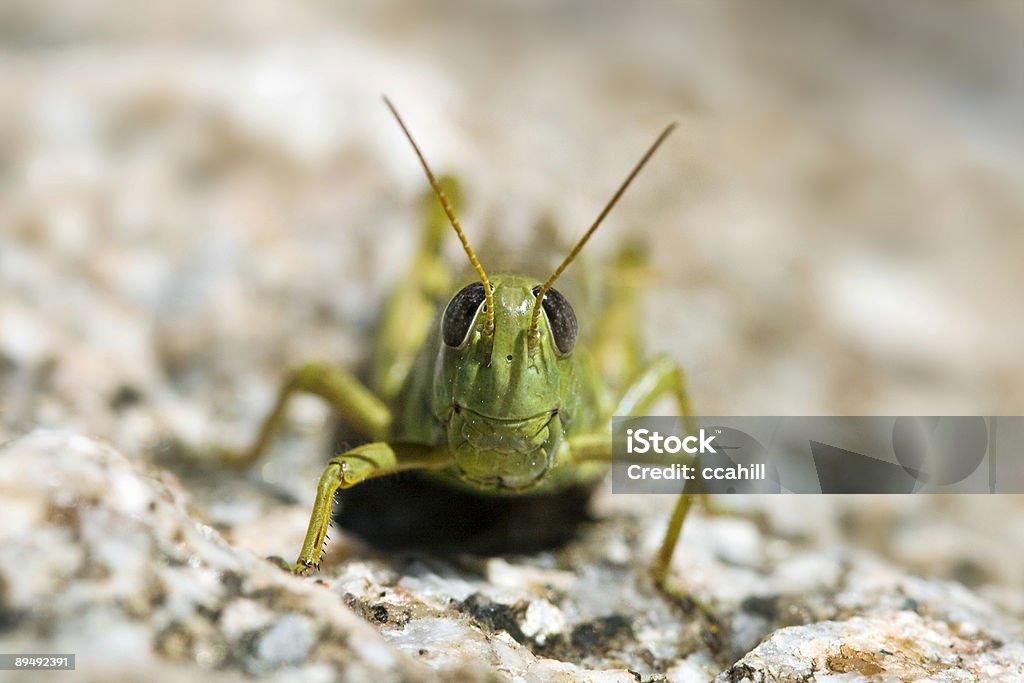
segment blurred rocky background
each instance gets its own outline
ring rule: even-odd
[[[464,190],[463,223],[490,271],[526,261],[543,276],[593,218],[643,149],[670,119],[681,125],[591,243],[575,275],[600,283],[602,263],[623,241],[645,245],[653,269],[649,291],[635,318],[651,350],[668,352],[687,368],[697,410],[705,414],[1024,414],[1024,192],[1024,5],[1014,0],[985,2],[555,3],[186,2],[164,3],[5,0],[0,6],[0,547],[0,652],[77,652],[79,669],[66,680],[267,676],[279,680],[725,680],[1023,680],[1024,502],[1020,497],[775,497],[725,502],[743,515],[693,517],[674,563],[675,582],[705,601],[721,628],[661,598],[644,579],[672,500],[597,494],[595,524],[564,550],[532,556],[441,559],[381,554],[336,532],[320,580],[293,579],[259,558],[294,555],[302,539],[315,480],[331,446],[331,415],[316,400],[301,400],[267,461],[251,472],[231,472],[206,457],[210,445],[244,446],[288,368],[315,357],[356,367],[368,357],[379,303],[408,267],[422,218],[423,174],[379,97],[392,96],[436,169],[458,175]],[[451,238],[451,262],[464,259]]]

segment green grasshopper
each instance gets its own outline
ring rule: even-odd
[[[344,369],[320,363],[306,364],[289,375],[253,446],[241,459],[250,464],[261,456],[284,417],[288,401],[298,391],[320,396],[352,427],[374,440],[330,458],[321,477],[302,549],[290,570],[299,575],[318,569],[336,493],[367,480],[418,469],[442,484],[498,496],[517,496],[556,492],[603,477],[612,454],[611,415],[639,415],[666,393],[675,398],[680,415],[691,415],[682,369],[666,355],[640,366],[634,330],[607,323],[593,345],[601,356],[613,355],[618,344],[636,370],[625,373],[629,383],[617,393],[605,385],[590,354],[577,342],[578,322],[571,304],[553,286],[676,125],[669,124],[641,158],[595,220],[554,272],[543,282],[520,275],[487,275],[467,239],[448,197],[393,104],[383,98],[419,160],[447,221],[456,233],[478,279],[456,292],[439,315],[434,310],[439,293],[451,279],[441,257],[442,235],[448,230],[443,218],[430,221],[411,276],[400,284],[385,307],[374,377],[375,393]],[[658,587],[664,589],[672,554],[690,505],[690,496],[681,494],[650,572]],[[607,307],[605,322],[613,322],[614,301]],[[631,288],[623,285],[620,303],[626,303]]]

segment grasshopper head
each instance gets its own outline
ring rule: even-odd
[[[577,333],[577,321],[570,304],[557,290],[549,289],[542,304],[543,315],[534,344],[530,344],[532,315],[541,285],[535,280],[517,276],[499,276],[489,280],[493,286],[493,330],[489,333],[483,284],[477,281],[463,288],[452,298],[441,320],[442,347],[434,381],[435,400],[445,424],[449,446],[462,476],[479,487],[516,490],[528,488],[539,482],[547,472],[562,441],[562,397],[571,378],[571,353]]]

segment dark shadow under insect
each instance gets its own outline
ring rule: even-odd
[[[416,472],[406,472],[365,482],[336,498],[333,517],[335,524],[375,548],[388,552],[413,551],[444,555],[463,553],[487,555],[531,553],[558,548],[576,536],[580,526],[593,520],[587,508],[594,485],[582,485],[548,494],[510,496],[483,495],[447,486]]]

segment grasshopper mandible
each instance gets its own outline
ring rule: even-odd
[[[413,275],[398,286],[385,307],[373,391],[344,369],[320,363],[307,364],[294,371],[284,385],[252,448],[240,460],[250,464],[261,456],[283,418],[289,398],[298,391],[322,397],[349,425],[374,440],[331,458],[321,476],[302,550],[290,570],[299,575],[318,568],[336,493],[371,479],[417,469],[443,484],[503,497],[555,492],[603,476],[612,453],[611,415],[639,415],[666,393],[674,398],[681,416],[691,415],[682,369],[665,355],[643,365],[636,356],[636,333],[606,325],[594,347],[624,344],[637,371],[625,373],[626,386],[614,393],[604,386],[591,355],[577,343],[578,321],[569,301],[553,287],[676,124],[668,125],[640,159],[596,219],[552,274],[543,282],[520,275],[487,275],[467,239],[447,195],[391,101],[383,98],[417,156],[447,220],[458,237],[478,280],[460,289],[437,314],[438,283],[450,279],[441,258],[441,239],[447,228],[443,220],[431,222],[417,258]],[[670,561],[690,504],[690,495],[680,495],[650,574],[664,590]]]

